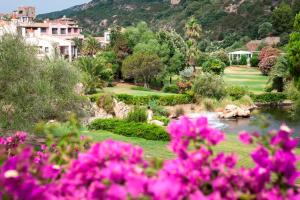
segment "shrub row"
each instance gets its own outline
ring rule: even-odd
[[[265,93],[261,94],[252,94],[250,95],[253,101],[253,102],[258,103],[280,103],[287,99],[287,95],[284,93]]]
[[[185,104],[190,103],[192,102],[192,98],[188,95],[183,94],[177,95],[169,95],[163,96],[155,95],[141,96],[137,96],[125,94],[120,94],[116,95],[116,97],[119,101],[122,101],[127,104],[134,105],[147,105],[152,101],[157,101],[155,102],[159,105],[166,106],[172,106],[178,104]]]
[[[143,123],[129,122],[125,120],[113,119],[95,119],[89,126],[90,129],[99,130],[104,130],[112,132],[116,134],[132,137],[136,137],[143,138],[149,140],[155,140],[166,141],[170,140],[169,135],[163,127],[161,127],[151,124]]]
[[[116,99],[130,105],[148,105],[150,101],[155,101],[158,105],[163,106],[171,106],[179,104],[187,104],[193,102],[193,98],[190,95],[186,94],[179,94],[160,96],[162,95],[156,95],[138,96],[126,94],[116,94],[114,95]],[[89,96],[89,97],[92,102],[96,102],[101,94],[94,94]]]

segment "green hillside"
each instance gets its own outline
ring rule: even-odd
[[[296,0],[181,0],[178,5],[172,5],[170,0],[94,0],[89,3],[73,7],[69,9],[51,13],[39,15],[39,19],[48,18],[58,18],[64,15],[75,18],[79,21],[80,25],[84,27],[87,32],[96,34],[102,32],[114,23],[123,26],[133,25],[142,20],[157,28],[163,27],[174,28],[181,33],[187,18],[193,15],[197,18],[202,25],[207,36],[212,40],[222,40],[228,35],[236,35],[237,39],[243,36],[248,36],[251,38],[257,38],[259,26],[264,22],[269,22],[273,10],[281,3],[286,3],[292,8],[294,14],[300,10],[300,1]],[[230,37],[234,39],[236,37]]]

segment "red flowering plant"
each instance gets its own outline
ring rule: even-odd
[[[272,56],[265,58],[259,62],[258,67],[259,65],[259,68],[263,75],[268,75],[270,72],[272,68],[276,63],[277,61],[277,57],[273,56]]]
[[[164,161],[161,168],[156,171],[150,170],[154,167],[143,158],[143,149],[121,142],[115,142],[110,140],[94,144],[88,151],[81,153],[71,161],[64,171],[59,170],[58,166],[49,164],[47,156],[43,157],[42,162],[38,163],[32,162],[33,150],[24,149],[18,154],[5,160],[0,168],[0,192],[3,198],[10,197],[14,199],[151,199],[159,200],[164,199],[206,199],[210,200],[227,199],[263,200],[272,199],[289,199],[293,200],[300,199],[300,190],[295,183],[300,174],[296,166],[299,157],[295,153],[298,143],[292,136],[292,130],[283,125],[279,131],[273,131],[266,135],[252,134],[245,132],[239,134],[240,140],[246,144],[257,145],[256,149],[249,155],[255,163],[253,168],[241,168],[236,166],[238,159],[237,155],[221,153],[215,154],[212,147],[217,145],[225,139],[224,133],[209,126],[206,118],[200,118],[194,121],[184,117],[171,123],[168,128],[171,137],[170,148],[176,156],[174,159]]]

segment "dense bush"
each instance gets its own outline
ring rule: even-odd
[[[70,112],[74,112],[78,114],[82,111],[83,101],[82,97],[75,93],[74,87],[81,81],[81,76],[77,69],[72,66],[66,61],[59,58],[40,60],[37,57],[34,47],[27,45],[24,40],[16,36],[6,35],[0,38],[0,128],[15,129],[24,129],[31,128],[31,126],[41,120],[48,120],[52,119],[63,120],[67,118]]]
[[[184,94],[171,95],[167,95],[163,96],[157,95],[137,96],[125,94],[117,94],[116,97],[119,101],[122,101],[127,104],[132,105],[147,105],[152,101],[156,101],[157,104],[163,106],[181,104],[185,104],[190,103],[192,102],[192,98],[188,95]]]
[[[226,91],[225,90],[225,84],[221,76],[213,74],[207,73],[199,73],[196,77],[193,84],[192,90],[194,93],[196,98],[201,98],[206,97],[215,98],[219,99],[225,96]]]
[[[143,80],[144,85],[146,88],[149,87],[150,80],[157,76],[163,69],[163,63],[162,63],[160,58],[156,53],[148,52],[140,52],[136,53],[133,53],[135,54],[129,56],[123,61],[122,66],[122,73],[125,78],[133,78],[136,80]]]
[[[272,56],[265,58],[264,59],[260,61],[259,66],[259,68],[263,75],[268,75],[270,71],[271,71],[273,66],[276,64],[277,58],[278,57]]]
[[[97,103],[98,107],[102,108],[108,113],[113,114],[114,112],[113,107],[114,109],[113,95],[109,93],[102,93],[98,96],[97,101]]]
[[[240,86],[230,86],[226,88],[226,94],[233,98],[233,100],[237,100],[243,97],[243,96],[248,94],[249,92],[247,88]]]
[[[162,106],[158,105],[156,101],[155,100],[151,100],[153,101],[150,101],[148,105],[153,112],[155,116],[162,116],[167,117],[169,114],[167,110]]]
[[[163,88],[163,92],[168,93],[175,93],[175,94],[179,93],[179,87],[176,85],[165,85]]]
[[[273,93],[269,92],[271,93],[256,94],[252,94],[250,95],[252,99],[255,103],[268,103],[275,104],[280,103],[287,99],[287,95],[284,93]]]
[[[218,75],[223,74],[226,66],[225,63],[224,64],[221,60],[214,58],[210,58],[209,60],[204,63],[203,62],[202,69],[205,73],[206,72],[218,74]]]
[[[225,63],[226,66],[229,66],[230,64],[229,58],[227,53],[223,50],[221,50],[211,53],[211,56],[216,58],[217,59],[218,59],[224,63]]]
[[[293,130],[283,124],[278,131],[274,131],[264,134],[243,132],[239,134],[239,138],[243,145],[251,145],[252,151],[250,156],[254,164],[250,167],[238,167],[239,157],[234,153],[215,152],[218,146],[225,138],[225,133],[209,126],[207,118],[200,118],[193,120],[182,118],[171,123],[168,127],[171,141],[169,146],[175,157],[164,162],[157,160],[149,162],[143,156],[143,151],[140,147],[122,142],[117,142],[110,140],[94,144],[83,151],[77,146],[66,145],[61,147],[62,153],[69,149],[73,150],[74,154],[63,154],[67,159],[67,163],[61,166],[61,160],[52,160],[53,156],[57,157],[56,145],[42,145],[40,150],[36,150],[29,145],[24,148],[20,145],[26,142],[26,133],[20,133],[6,138],[0,137],[0,174],[0,197],[4,199],[109,199],[139,199],[143,198],[150,199],[222,199],[226,200],[239,199],[284,199],[295,200],[300,198],[300,190],[297,184],[300,172],[297,165],[299,159],[296,151],[299,141],[292,136]],[[81,139],[69,135],[68,139],[75,140],[82,148]]]
[[[133,122],[129,122],[125,120],[111,119],[98,119],[94,121],[89,125],[90,130],[91,129],[98,130],[104,130],[112,132],[116,134],[133,137],[137,137],[142,138],[149,140],[154,140],[165,141],[169,140],[169,136],[165,129],[162,127],[157,126],[152,124],[142,123]]]
[[[147,115],[146,110],[145,108],[136,106],[137,107],[133,107],[135,108],[129,112],[127,117],[127,121],[132,122],[146,122],[147,120]]]
[[[259,55],[259,60],[261,61],[266,58],[273,56],[277,57],[278,56],[280,55],[281,51],[278,49],[270,47],[264,47],[261,51]]]
[[[247,57],[248,56],[242,55],[239,61],[239,64],[242,65],[247,65],[248,61],[247,63]]]
[[[273,66],[269,74],[269,81],[268,79],[269,85],[269,91],[276,90],[279,92],[283,92],[284,88],[284,87],[290,79],[291,75],[290,76],[289,66],[290,64],[288,59],[284,56],[279,56],[281,57],[278,57],[276,64]]]
[[[251,67],[258,67],[259,61],[258,55],[256,54],[254,54],[250,60]]]

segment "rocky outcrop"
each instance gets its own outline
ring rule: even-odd
[[[90,110],[90,117],[85,118],[83,121],[84,124],[88,124],[92,122],[93,120],[98,119],[110,119],[115,117],[116,118],[123,119],[127,117],[129,112],[131,111],[131,107],[127,105],[123,102],[118,102],[115,98],[113,103],[114,103],[113,112],[114,114],[109,113],[104,109],[100,107],[95,103],[91,103]]]
[[[119,103],[115,98],[114,100],[114,108],[113,108],[115,115],[116,118],[123,119],[127,117],[129,112],[131,111],[131,107],[127,105],[123,102],[120,101]]]
[[[235,105],[227,105],[224,110],[223,112],[218,112],[219,119],[220,118],[228,119],[232,118],[236,118],[241,117],[246,118],[250,117],[251,112],[250,109],[251,108],[242,108]]]

